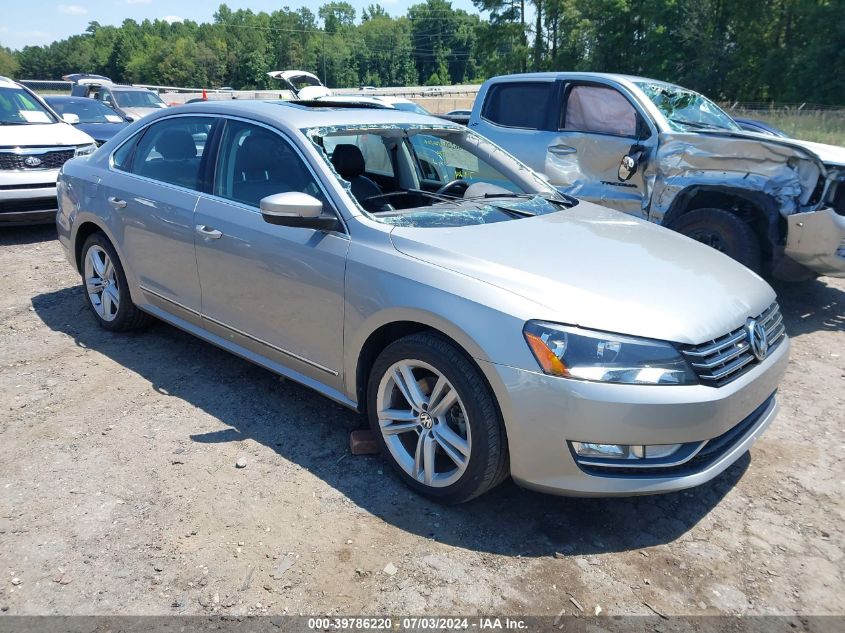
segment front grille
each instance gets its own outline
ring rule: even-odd
[[[23,171],[47,169],[55,169],[60,167],[70,159],[74,157],[75,149],[70,148],[68,149],[49,149],[42,152],[35,150],[29,150],[25,153],[19,153],[15,151],[4,150],[0,150],[0,170],[16,170]],[[27,165],[26,160],[31,157],[38,158],[41,162],[36,165]]]
[[[774,393],[743,420],[721,435],[704,442],[685,444],[676,453],[681,454],[687,450],[691,452],[697,449],[693,457],[678,465],[632,468],[579,464],[580,468],[586,473],[597,476],[634,478],[679,477],[692,475],[707,469],[746,438],[754,429],[771,406],[775,398]],[[579,458],[575,455],[576,463]]]
[[[38,211],[49,211],[57,209],[58,205],[56,196],[51,197],[19,200],[6,200],[0,201],[0,214],[7,213]]]
[[[688,361],[702,383],[709,386],[720,387],[738,378],[754,366],[756,360],[750,348],[746,327],[743,326],[718,338],[699,345],[682,347],[681,351]],[[765,328],[769,352],[775,349],[785,338],[785,327],[779,305],[775,302],[755,319]]]

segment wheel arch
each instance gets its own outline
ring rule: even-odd
[[[691,211],[704,208],[718,208],[732,213],[750,224],[758,238],[765,254],[770,258],[775,248],[782,240],[785,232],[777,201],[772,195],[763,192],[734,187],[715,185],[690,185],[678,193],[663,218],[661,224],[668,227],[683,215]]]
[[[423,333],[430,333],[442,338],[450,343],[472,363],[480,373],[497,403],[496,392],[487,375],[476,361],[476,358],[486,358],[479,345],[468,335],[460,329],[440,322],[438,318],[427,318],[423,315],[397,314],[390,318],[383,318],[366,329],[367,335],[361,337],[360,344],[355,345],[355,352],[351,355],[352,366],[348,368],[348,375],[355,381],[347,386],[358,403],[358,410],[366,415],[366,391],[371,368],[379,354],[389,345],[399,339],[412,334]]]
[[[104,233],[114,247],[114,241],[103,227],[94,221],[87,220],[81,223],[76,230],[73,240],[73,260],[78,272],[82,273],[82,249],[85,242],[92,234],[99,232]]]

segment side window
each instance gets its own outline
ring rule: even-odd
[[[228,120],[222,137],[213,191],[214,195],[258,208],[261,199],[274,194],[294,191],[306,193],[326,202],[325,198],[315,179],[293,147],[281,136],[265,128],[240,121]]]
[[[561,129],[567,131],[577,131],[629,137],[637,137],[637,111],[624,95],[612,88],[587,85],[575,85],[569,90],[564,109],[564,118]]]
[[[484,118],[498,125],[519,128],[537,130],[543,127],[554,83],[550,82],[495,83],[488,91],[482,112]]]
[[[114,168],[123,171],[129,171],[130,163],[134,150],[142,133],[140,133],[135,135],[116,150],[113,155],[112,160]]]
[[[418,174],[421,180],[443,184],[459,178],[469,183],[482,182],[492,183],[505,188],[512,189],[511,181],[496,169],[467,150],[443,138],[426,134],[415,134],[409,137],[418,166]]]
[[[366,172],[392,177],[395,176],[393,165],[382,137],[376,134],[359,134],[361,135],[331,136],[324,137],[324,149],[331,159],[335,146],[343,144],[351,144],[357,146],[361,151],[364,158]]]
[[[200,169],[206,141],[214,119],[207,117],[175,117],[162,120],[151,125],[146,131],[138,143],[129,171],[134,174],[167,183],[196,190],[200,189]]]

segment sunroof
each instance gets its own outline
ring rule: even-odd
[[[320,100],[315,100],[277,101],[276,103],[289,106],[299,107],[305,109],[312,109],[316,108],[329,109],[335,109],[339,108],[346,109],[395,109],[391,107],[383,104],[363,102],[335,101],[328,99],[322,99]]]

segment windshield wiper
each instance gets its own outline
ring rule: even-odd
[[[449,196],[430,192],[418,189],[408,189],[404,190],[384,193],[368,197],[363,201],[367,202],[378,199],[411,194],[422,195],[442,202],[446,202],[457,205],[460,198],[454,198]]]
[[[700,129],[710,129],[715,130],[728,129],[716,125],[682,119],[670,118],[670,121],[678,124],[695,128]]]
[[[29,123],[26,121],[0,121],[0,125],[4,125],[2,126],[8,125],[12,126],[21,125],[26,125]]]
[[[538,197],[547,202],[568,208],[572,208],[578,204],[578,200],[575,198],[562,193],[557,194],[564,198],[561,199],[541,194],[513,193],[487,193],[482,196],[468,198],[468,200],[485,199],[510,198],[529,199]]]

